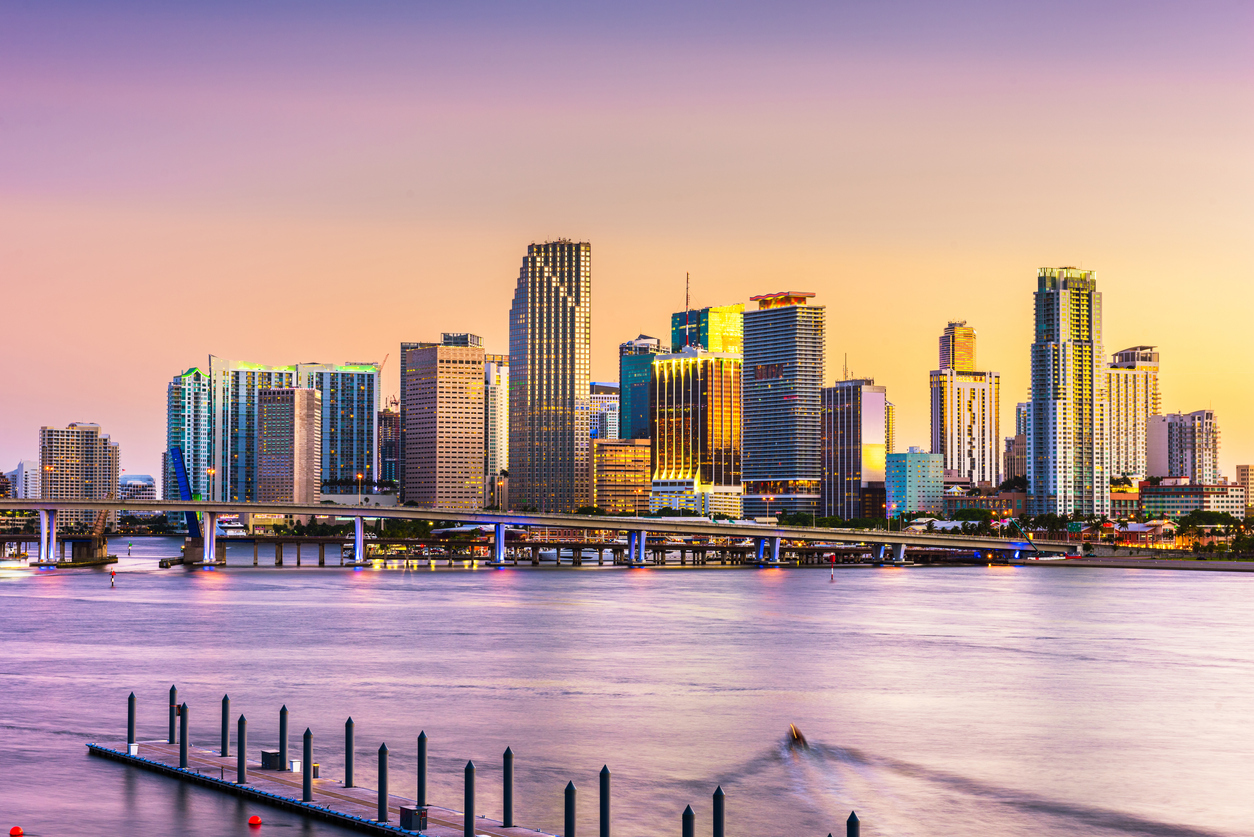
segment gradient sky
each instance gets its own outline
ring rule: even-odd
[[[120,443],[126,472],[159,474],[168,380],[211,354],[265,363],[388,359],[383,392],[396,392],[398,343],[466,330],[482,334],[490,351],[506,351],[507,311],[526,244],[560,236],[593,242],[595,379],[616,380],[616,345],[642,332],[664,337],[692,272],[694,306],[744,301],[753,293],[809,289],[828,307],[828,382],[838,379],[846,352],[851,373],[876,377],[899,407],[899,445],[928,445],[928,371],[936,365],[936,337],[951,317],[977,328],[979,367],[1001,372],[1003,432],[1013,430],[1013,405],[1027,396],[1032,295],[1039,265],[1095,268],[1105,304],[1105,349],[1158,345],[1166,411],[1215,408],[1223,433],[1222,472],[1254,460],[1254,109],[1254,7],[1247,2],[675,4],[358,3],[69,4],[2,2],[0,22],[0,469],[37,455],[37,427],[95,420]]]

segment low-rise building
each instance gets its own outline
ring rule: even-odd
[[[643,514],[649,511],[652,486],[651,453],[650,439],[597,439],[593,441],[591,461],[592,467],[593,505],[611,514]]]
[[[991,494],[970,495],[964,492],[955,494],[946,493],[944,497],[945,515],[952,518],[955,512],[965,509],[986,509],[992,512],[995,517],[1016,517],[1026,511],[1027,496],[1026,492],[1002,492]]]
[[[1123,490],[1111,490],[1111,516],[1116,519],[1123,520],[1131,519],[1140,513],[1140,494],[1136,489],[1130,489]]]
[[[1247,502],[1245,488],[1235,483],[1201,484],[1190,483],[1184,478],[1164,479],[1156,485],[1146,481],[1139,484],[1139,513],[1147,520],[1159,518],[1178,519],[1194,511],[1211,511],[1227,513],[1239,518],[1244,516]]]

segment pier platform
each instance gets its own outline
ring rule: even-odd
[[[370,834],[390,835],[421,834],[437,837],[464,837],[464,822],[462,813],[428,804],[428,827],[421,832],[403,830],[400,826],[400,806],[415,806],[415,800],[388,794],[389,823],[378,822],[378,790],[359,787],[345,788],[339,779],[317,778],[312,780],[313,802],[302,802],[303,774],[296,772],[262,769],[259,762],[248,760],[248,784],[236,784],[237,755],[222,758],[216,750],[188,747],[188,769],[179,768],[179,745],[160,742],[138,742],[138,756],[98,744],[87,744],[91,754],[203,786]],[[504,828],[501,822],[477,816],[473,833],[490,837],[553,837],[542,832],[520,827]]]

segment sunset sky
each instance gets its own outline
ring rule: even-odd
[[[167,382],[210,355],[267,363],[384,360],[384,393],[397,392],[398,343],[460,330],[482,334],[489,351],[507,351],[507,312],[526,244],[561,236],[592,242],[594,379],[617,380],[617,344],[641,333],[667,336],[670,312],[683,309],[685,271],[691,273],[693,307],[747,301],[752,294],[805,289],[828,307],[827,382],[849,370],[885,385],[899,412],[898,447],[928,444],[928,376],[946,320],[964,319],[978,330],[978,366],[1002,373],[1002,435],[1013,433],[1013,405],[1027,396],[1032,294],[1038,266],[1095,268],[1105,307],[1105,350],[1158,345],[1166,411],[1215,408],[1222,431],[1221,472],[1254,461],[1254,11],[1250,2],[854,3],[177,3],[3,3],[0,16],[0,471],[36,454],[38,427],[94,420],[120,444],[125,471],[160,475]]]

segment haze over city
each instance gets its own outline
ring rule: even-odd
[[[1105,299],[1105,350],[1148,344],[1162,353],[1163,411],[1214,409],[1222,428],[1221,471],[1254,458],[1254,370],[1244,345],[1254,298],[1251,270],[1251,11],[1245,4],[1051,4],[1048,9],[916,3],[891,6],[637,6],[609,11],[567,5],[436,8],[387,3],[350,11],[332,4],[252,6],[65,5],[8,7],[0,34],[1,103],[0,218],[7,312],[5,349],[1,356],[0,464],[34,456],[38,426],[98,421],[120,446],[126,471],[161,474],[165,386],[173,375],[214,355],[260,362],[389,360],[382,392],[396,393],[399,341],[436,339],[445,330],[482,333],[488,351],[506,351],[509,300],[526,244],[563,236],[593,242],[593,379],[615,380],[617,344],[640,333],[665,335],[691,272],[693,307],[746,301],[753,294],[806,289],[829,308],[826,379],[835,380],[847,354],[850,371],[886,385],[898,409],[898,444],[928,444],[927,374],[945,321],[962,318],[979,331],[981,367],[1002,373],[1002,416],[1026,396],[1035,269],[1070,264],[1094,270]]]

